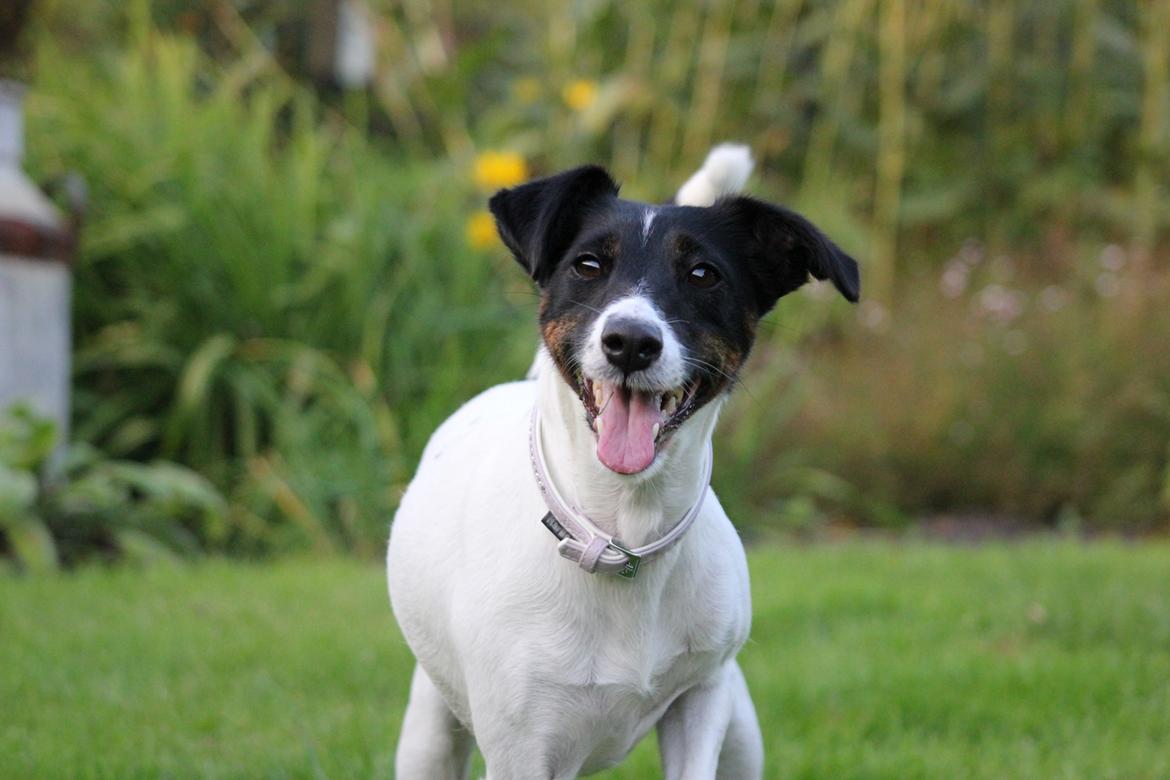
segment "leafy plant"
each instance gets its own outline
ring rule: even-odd
[[[39,88],[29,105],[31,167],[44,171],[78,168],[91,184],[92,207],[75,276],[75,432],[117,458],[176,460],[208,476],[230,499],[235,548],[254,552],[302,546],[372,550],[381,544],[406,472],[406,463],[457,401],[498,380],[519,374],[530,359],[536,336],[520,327],[533,300],[502,256],[495,263],[465,243],[462,225],[476,198],[469,170],[448,163],[395,158],[378,149],[279,70],[263,52],[220,67],[188,37],[165,35],[133,14],[128,46],[86,59],[42,41]]]
[[[752,395],[771,402],[755,405],[745,392],[728,411],[734,422],[725,429],[733,453],[750,453],[753,478],[737,497],[753,508],[744,514],[767,523],[773,516],[767,498],[792,494],[800,474],[812,469],[844,478],[851,489],[842,496],[807,490],[823,513],[881,525],[882,505],[894,506],[911,516],[951,513],[1025,517],[1040,525],[1140,531],[1165,527],[1170,513],[1160,497],[1170,460],[1170,373],[1166,372],[1170,323],[1155,314],[1170,304],[1166,278],[1134,266],[1133,256],[1115,244],[1084,253],[1062,282],[1037,278],[1036,263],[1027,258],[989,257],[977,245],[966,245],[935,275],[925,276],[894,310],[875,316],[864,309],[835,342],[813,341],[786,362],[784,372],[768,373],[780,357],[771,353],[746,384]],[[745,450],[735,438],[739,430],[753,430],[751,448]],[[861,496],[879,507],[874,515],[849,495]]]
[[[229,531],[226,501],[208,481],[191,470],[163,461],[147,464],[107,459],[90,445],[76,444],[66,450],[58,463],[50,464],[57,438],[53,423],[34,414],[26,405],[17,405],[0,419],[0,548],[24,570],[52,570],[62,563],[73,563],[99,551],[106,556],[142,560],[197,552],[227,542]]]
[[[483,387],[522,375],[536,341],[533,291],[496,244],[476,181],[476,159],[535,176],[580,162],[607,162],[633,198],[662,199],[697,165],[710,142],[732,138],[751,143],[761,164],[751,191],[804,210],[863,261],[867,300],[856,310],[792,295],[764,325],[753,363],[720,428],[719,484],[724,498],[747,524],[815,527],[831,521],[891,526],[927,511],[986,511],[1096,527],[1147,528],[1164,522],[1167,422],[1164,316],[1168,125],[1164,121],[1165,29],[1155,10],[1112,0],[974,3],[871,0],[616,4],[369,3],[379,31],[379,67],[371,90],[340,95],[298,82],[287,51],[306,19],[298,3],[45,2],[28,117],[29,167],[43,178],[73,168],[87,176],[93,205],[76,270],[75,430],[80,438],[125,461],[172,460],[204,474],[228,500],[224,528],[200,542],[250,553],[296,548],[379,550],[401,489],[430,432],[452,409]],[[1102,247],[1123,247],[1125,271],[1100,266]],[[983,260],[960,275],[964,252],[974,236]],[[12,506],[26,500],[27,480],[11,479]],[[1069,301],[1050,312],[1042,302],[1061,291]],[[1001,273],[1000,257],[1016,258],[1014,275]]]

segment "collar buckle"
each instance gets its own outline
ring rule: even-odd
[[[631,580],[636,577],[642,558],[631,549],[624,546],[611,539],[608,546],[613,549],[623,554],[627,557],[627,561],[623,568],[616,572],[618,576]]]

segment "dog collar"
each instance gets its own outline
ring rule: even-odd
[[[540,522],[558,539],[558,552],[564,557],[577,563],[581,568],[590,573],[600,571],[631,579],[635,577],[642,561],[662,553],[677,543],[697,518],[708,492],[712,469],[713,457],[711,445],[707,443],[702,483],[704,487],[698,499],[671,530],[655,542],[635,548],[628,547],[600,528],[579,509],[566,503],[560,495],[548,474],[540,433],[541,420],[538,407],[534,405],[531,415],[529,437],[530,460],[535,478],[548,511]]]

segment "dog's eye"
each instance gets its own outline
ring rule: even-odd
[[[600,258],[590,253],[585,253],[577,257],[573,262],[572,268],[577,275],[582,278],[588,280],[593,280],[598,279],[605,275],[606,271],[606,266]]]
[[[687,276],[687,281],[694,286],[705,289],[710,288],[718,284],[721,278],[715,268],[708,264],[704,263],[699,263],[691,268]]]

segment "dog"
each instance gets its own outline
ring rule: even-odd
[[[759,320],[782,297],[814,278],[829,281],[850,301],[858,300],[859,266],[808,220],[789,210],[738,194],[753,167],[747,147],[724,145],[713,149],[703,167],[663,206],[625,200],[604,168],[586,165],[498,192],[489,200],[500,237],[539,290],[540,349],[530,379],[493,387],[465,404],[433,433],[393,521],[387,559],[392,610],[417,661],[396,755],[398,780],[465,778],[477,744],[492,780],[571,779],[617,765],[654,726],[665,777],[750,780],[762,774],[763,748],[756,712],[735,656],[749,635],[751,612],[748,572],[743,544],[709,485],[712,429],[754,341]]]

